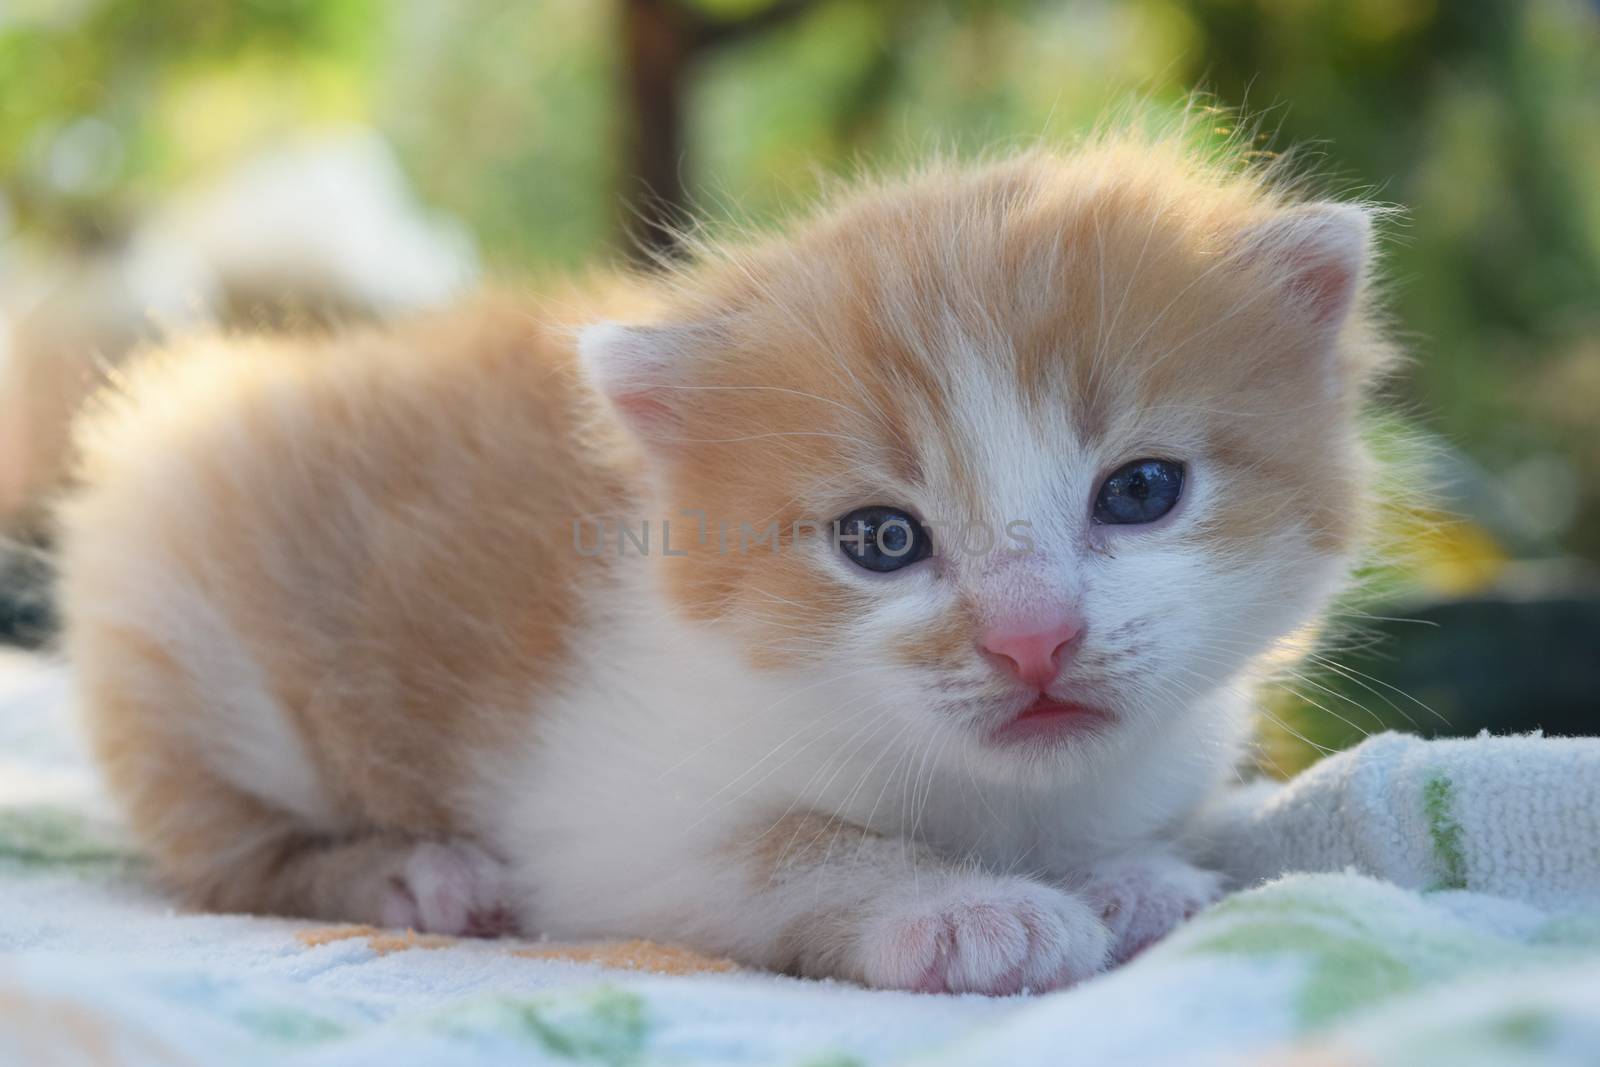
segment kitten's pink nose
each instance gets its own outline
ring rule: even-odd
[[[1041,625],[1036,619],[1025,623],[1002,624],[987,631],[981,639],[982,648],[1025,683],[1041,690],[1053,683],[1059,672],[1064,657],[1082,634],[1084,622],[1074,614]]]

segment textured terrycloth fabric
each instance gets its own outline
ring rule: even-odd
[[[60,669],[0,655],[0,1064],[359,1064],[753,1065],[1211,1063],[1579,1064],[1600,1059],[1600,839],[1594,819],[1598,743],[1525,738],[1436,743],[1384,736],[1330,760],[1287,786],[1243,792],[1209,815],[1207,840],[1220,861],[1247,884],[1287,865],[1339,872],[1289,876],[1232,895],[1120,970],[1058,994],[1000,999],[915,996],[754,974],[665,946],[470,942],[278,919],[182,914],[146,883],[71,736]]]
[[[1289,871],[1336,871],[1351,869],[1415,890],[1466,889],[1553,907],[1592,904],[1600,890],[1600,739],[1527,736],[1428,741],[1387,732],[1326,759],[1285,786],[1261,785],[1236,793],[1207,815],[1207,860],[1247,886]]]

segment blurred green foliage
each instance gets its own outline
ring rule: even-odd
[[[1402,206],[1385,247],[1396,315],[1416,357],[1394,386],[1398,412],[1461,447],[1488,487],[1489,544],[1478,527],[1440,535],[1436,561],[1464,588],[1483,575],[1482,557],[1600,557],[1600,4],[1589,0],[681,0],[235,0],[8,0],[0,9],[0,230],[59,244],[113,242],[166,194],[298,129],[324,124],[369,123],[389,137],[426,201],[468,222],[495,268],[534,275],[615,256],[639,192],[626,147],[631,113],[624,16],[646,6],[707,28],[760,27],[694,53],[683,88],[682,179],[700,214],[760,222],[802,205],[826,174],[892,166],[936,150],[977,151],[1040,139],[1065,140],[1132,100],[1178,108],[1195,87],[1259,120],[1271,149],[1306,144],[1329,188]]]
[[[0,11],[0,174],[11,212],[33,227],[57,227],[75,239],[115,238],[128,213],[159,195],[163,183],[182,177],[201,161],[181,155],[195,137],[178,124],[190,111],[184,105],[207,81],[254,74],[260,84],[252,104],[262,108],[249,133],[262,136],[286,128],[282,120],[325,118],[326,94],[305,88],[319,79],[319,65],[345,67],[362,62],[378,5],[365,2],[324,3],[319,0],[247,0],[220,4],[207,0],[10,0]],[[295,98],[318,96],[312,107]]]
[[[1408,213],[1388,245],[1399,316],[1420,358],[1401,386],[1426,422],[1510,478],[1536,532],[1600,559],[1600,258],[1600,9],[1587,0],[998,0],[816,0],[770,30],[709,53],[691,72],[682,170],[701,210],[761,220],[804,201],[822,173],[900,161],[934,149],[979,149],[1038,137],[1065,138],[1132,97],[1175,103],[1197,85],[1259,117],[1278,146],[1312,142],[1337,186],[1401,204]],[[570,267],[602,255],[617,237],[627,179],[620,151],[627,103],[619,89],[621,4],[596,0],[237,0],[10,0],[0,11],[0,187],[14,225],[80,241],[114,233],[163,192],[306,123],[370,121],[391,137],[426,197],[474,226],[492,263],[520,270]],[[775,0],[684,0],[692,15],[725,20],[758,15]]]

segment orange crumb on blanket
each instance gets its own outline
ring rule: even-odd
[[[725,973],[737,970],[738,966],[731,960],[703,955],[682,947],[638,939],[628,941],[546,945],[510,949],[510,954],[524,958],[599,964],[604,967],[669,975],[684,975],[702,973]],[[305,947],[312,948],[350,939],[365,938],[370,948],[380,955],[417,948],[430,949],[444,948],[459,943],[454,937],[419,934],[414,931],[389,931],[366,925],[343,925],[302,930],[295,936]]]
[[[688,949],[646,940],[619,941],[568,945],[555,945],[516,950],[512,954],[521,957],[597,964],[607,967],[670,975],[683,975],[699,973],[724,973],[737,970],[739,966],[729,959],[705,956]]]
[[[300,931],[295,937],[306,947],[317,947],[339,941],[363,937],[367,939],[369,948],[380,955],[417,948],[434,949],[447,947],[458,942],[456,938],[444,936],[419,934],[409,929],[403,932],[389,931],[366,925],[348,925]]]

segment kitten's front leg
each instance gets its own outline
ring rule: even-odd
[[[1111,939],[1092,906],[1079,895],[1026,878],[991,874],[951,864],[928,851],[817,815],[782,818],[745,849],[757,895],[751,902],[773,922],[768,963],[810,976],[847,978],[874,987],[930,992],[972,992],[1000,995],[1057,988],[1093,975],[1104,966]]]
[[[1196,867],[1159,845],[1091,865],[1087,870],[1081,891],[1097,906],[1099,915],[1112,934],[1111,962],[1122,964],[1172,931],[1178,925],[1218,899],[1223,893],[1223,879],[1219,874]]]

